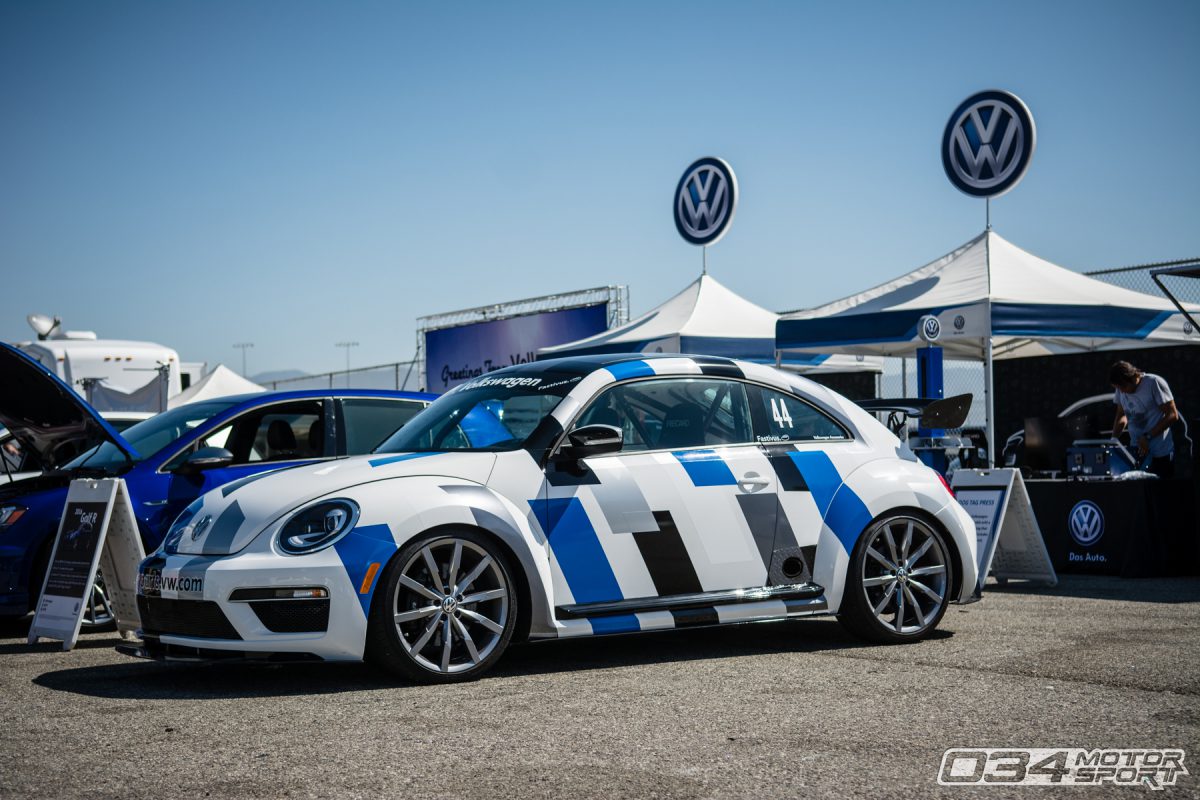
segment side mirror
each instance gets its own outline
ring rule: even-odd
[[[217,447],[200,448],[190,455],[177,470],[182,473],[198,473],[203,471],[230,465],[233,461],[233,455],[228,449]]]
[[[592,424],[571,431],[567,436],[567,440],[557,451],[556,458],[560,460],[577,461],[584,458],[620,452],[623,446],[623,432],[621,428],[603,424]]]

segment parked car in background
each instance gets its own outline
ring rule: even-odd
[[[146,552],[157,548],[173,519],[193,500],[209,490],[268,471],[369,452],[429,404],[434,395],[380,390],[316,390],[258,393],[207,400],[181,406],[118,431],[43,365],[11,346],[0,344],[0,422],[24,451],[36,457],[46,471],[34,477],[0,486],[0,615],[22,615],[31,610],[39,594],[70,481],[78,477],[122,477],[126,483]],[[105,623],[108,609],[101,590],[85,623]]]
[[[368,659],[410,680],[447,683],[481,676],[498,660],[511,640],[601,635],[834,614],[852,631],[873,642],[909,642],[930,634],[951,603],[971,601],[976,587],[975,526],[939,474],[919,462],[870,413],[817,383],[764,366],[713,357],[638,355],[570,357],[510,367],[468,381],[442,396],[369,456],[348,459],[335,470],[303,466],[203,495],[178,515],[160,549],[141,563],[138,586],[143,645],[124,652],[159,659],[200,660],[237,657],[334,661]]]
[[[21,480],[41,474],[44,470],[39,462],[36,454],[23,448],[20,443],[8,430],[0,426],[0,484]],[[154,412],[122,411],[106,411],[100,413],[101,417],[115,430],[119,433],[134,425],[154,416]]]

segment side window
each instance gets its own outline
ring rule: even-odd
[[[320,458],[325,455],[324,440],[324,414],[322,401],[318,399],[271,405],[249,411],[201,438],[196,444],[174,458],[163,469],[170,471],[180,466],[197,447],[224,447],[234,455],[233,464]]]
[[[843,439],[847,438],[847,433],[837,422],[812,406],[788,394],[758,386],[753,393],[758,395],[759,415],[761,434],[757,437],[761,441],[813,441]]]
[[[352,398],[341,401],[345,431],[345,454],[358,455],[372,452],[381,443],[420,412],[426,406],[418,401],[381,399]]]
[[[741,382],[706,378],[667,378],[641,381],[616,386],[599,395],[576,422],[575,428],[598,423],[620,427],[624,434],[623,452],[710,446],[754,442],[746,388]]]

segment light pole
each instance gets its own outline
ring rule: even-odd
[[[246,354],[246,350],[254,347],[254,342],[240,342],[233,345],[234,348],[241,350],[242,358],[242,373],[243,377],[247,377]]]
[[[343,348],[345,349],[346,357],[346,374],[347,388],[349,388],[350,380],[350,348],[358,346],[360,345],[357,341],[345,341],[335,343],[335,347]]]

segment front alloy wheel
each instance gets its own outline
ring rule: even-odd
[[[97,572],[91,593],[82,615],[81,630],[85,632],[95,632],[108,630],[115,626],[115,617],[112,611],[102,574]]]
[[[367,655],[384,667],[420,682],[449,682],[474,679],[484,673],[501,655],[512,636],[516,619],[515,594],[506,559],[494,543],[471,530],[418,541],[407,545],[390,564],[372,608]]]
[[[951,564],[942,534],[932,525],[915,516],[895,514],[878,521],[867,530],[856,548],[844,592],[841,619],[851,631],[872,641],[887,643],[920,639],[934,629],[945,612],[949,593]]]

